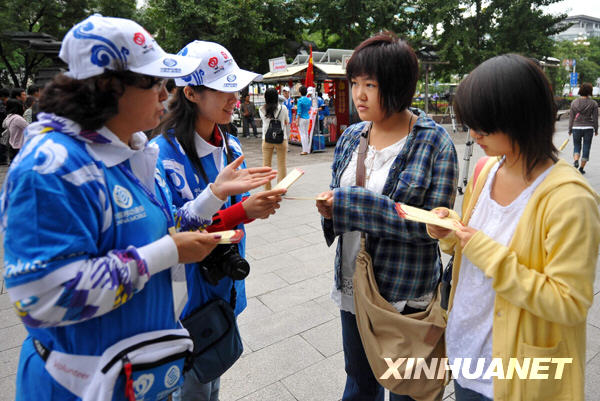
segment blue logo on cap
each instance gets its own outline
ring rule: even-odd
[[[230,82],[234,82],[237,78],[235,74],[231,74],[227,76],[227,81]]]
[[[177,61],[171,58],[167,58],[163,60],[163,64],[169,67],[173,67],[173,66],[177,65]]]

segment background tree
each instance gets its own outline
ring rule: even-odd
[[[3,32],[42,32],[61,40],[65,33],[78,21],[95,12],[99,12],[105,15],[130,17],[134,15],[136,4],[135,0],[121,0],[117,2],[106,0],[4,0],[4,4],[0,12],[0,24]],[[3,38],[0,42],[0,70],[6,71],[0,78],[4,79],[2,83],[25,88],[29,80],[38,68],[51,63],[47,57],[41,54],[37,54],[12,41]]]
[[[142,24],[156,34],[156,38],[165,50],[175,52],[191,41],[197,39],[217,42],[229,49],[239,65],[243,68],[259,71],[268,71],[268,59],[289,52],[288,43],[299,39],[302,23],[299,18],[302,11],[291,2],[284,0],[209,1],[205,0],[150,0],[141,12]]]
[[[444,69],[461,74],[466,74],[483,61],[495,55],[512,52],[539,59],[551,55],[554,43],[550,36],[565,29],[556,25],[566,17],[566,15],[555,16],[544,14],[540,7],[551,4],[560,0],[442,0],[428,2],[429,8],[435,8],[437,3],[441,5],[444,11],[440,16],[440,31],[434,31],[435,42],[439,45],[441,57],[450,62]]]

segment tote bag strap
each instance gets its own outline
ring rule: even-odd
[[[367,123],[363,129],[360,135],[360,139],[358,151],[356,170],[356,185],[364,188],[366,184],[365,179],[366,171],[364,162],[365,162],[368,146],[369,135],[371,127],[371,123]]]

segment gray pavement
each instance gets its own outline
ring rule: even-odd
[[[221,379],[221,401],[332,401],[341,399],[345,378],[338,309],[328,297],[332,284],[335,247],[327,248],[321,232],[319,216],[312,201],[284,200],[276,215],[267,220],[259,220],[247,225],[247,258],[251,264],[251,273],[246,282],[249,307],[238,317],[245,348],[243,356]],[[0,287],[0,400],[13,400],[15,392],[15,375],[20,347],[26,332],[12,309],[2,280]],[[328,189],[333,148],[327,148],[325,152],[300,157],[300,146],[289,146],[288,167],[302,167],[306,174],[289,190],[289,195],[310,196]],[[597,296],[600,291],[600,276],[594,282],[595,300],[588,317],[586,391],[586,401],[599,400],[600,388],[600,303]],[[596,191],[600,191],[600,138],[595,138],[586,176]],[[253,138],[241,138],[247,161],[250,166],[262,165],[260,140]],[[454,136],[462,170],[466,134],[460,133]],[[558,147],[566,137],[566,121],[558,121],[555,140]],[[476,160],[484,154],[476,146],[470,167],[472,171]],[[572,143],[560,156],[571,162]],[[453,400],[453,388],[451,384],[446,390],[445,399]],[[459,209],[462,199],[459,195],[456,205]],[[2,179],[6,168],[0,168]]]

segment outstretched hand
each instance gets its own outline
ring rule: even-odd
[[[230,196],[241,194],[249,191],[260,186],[264,185],[276,177],[277,171],[273,170],[269,167],[258,167],[254,168],[238,169],[243,161],[245,156],[242,155],[224,168],[218,175],[214,183],[211,184],[211,189],[215,196],[223,200]]]
[[[248,218],[256,219],[257,218],[264,219],[275,213],[276,209],[280,207],[280,203],[282,199],[282,195],[287,191],[284,187],[279,189],[274,189],[257,193],[244,200],[242,204]]]
[[[324,218],[328,219],[332,219],[332,215],[333,197],[334,196],[333,191],[329,191],[323,192],[318,195],[319,198],[325,198],[325,200],[316,200],[316,206],[318,211]]]

